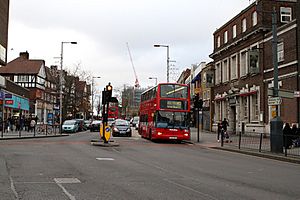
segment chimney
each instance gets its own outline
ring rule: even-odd
[[[51,67],[51,70],[56,71],[57,71],[58,68],[57,65],[51,65],[50,69]]]
[[[29,58],[29,54],[26,50],[26,52],[20,52],[19,56],[24,59],[28,60]]]

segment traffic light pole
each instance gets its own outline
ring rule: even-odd
[[[197,142],[201,141],[200,140],[200,130],[199,126],[200,120],[200,114],[199,113],[200,109],[197,105]]]

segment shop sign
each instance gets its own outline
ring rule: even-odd
[[[5,96],[5,98],[12,98],[12,94],[8,93],[6,93]]]
[[[5,104],[8,105],[13,105],[14,103],[14,101],[12,100],[5,100]]]

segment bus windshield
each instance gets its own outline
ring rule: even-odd
[[[160,97],[165,98],[188,98],[188,87],[186,86],[177,85],[173,84],[163,84],[161,85],[160,86]]]
[[[173,112],[161,111],[157,111],[155,119],[156,127],[159,128],[176,128],[187,129],[189,126],[188,114],[185,112]]]

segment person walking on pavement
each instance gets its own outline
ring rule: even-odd
[[[292,140],[291,137],[292,133],[292,129],[290,127],[289,123],[286,123],[283,129],[283,144],[286,149],[289,149],[292,144]]]
[[[227,128],[229,125],[229,124],[226,118],[224,118],[224,120],[222,122],[222,127],[225,133],[226,131],[227,133]]]
[[[31,133],[32,131],[35,132],[36,121],[33,119],[31,119],[30,123],[30,127]]]
[[[221,133],[222,137],[222,140],[226,139],[226,142],[229,142],[229,134],[227,132],[227,128],[229,125],[229,124],[226,118],[225,117],[221,124],[223,131],[223,133]]]

